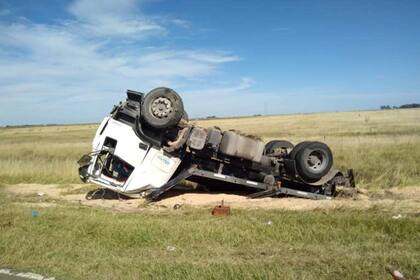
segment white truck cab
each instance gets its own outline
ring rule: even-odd
[[[87,171],[90,176],[86,180],[117,192],[126,194],[143,192],[147,190],[160,188],[171,178],[180,164],[180,158],[172,156],[164,152],[161,148],[153,146],[138,137],[135,133],[131,126],[107,116],[102,122],[98,129],[92,144],[92,155],[90,164]]]

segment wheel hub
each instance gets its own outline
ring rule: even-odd
[[[314,170],[318,170],[322,166],[323,160],[322,156],[321,154],[316,152],[312,152],[309,156],[307,161],[310,168]]]
[[[172,103],[168,98],[162,97],[158,97],[160,98],[155,99],[152,104],[151,109],[152,114],[156,117],[160,118],[164,118],[168,116],[172,111]]]

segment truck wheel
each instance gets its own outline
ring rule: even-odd
[[[290,152],[293,148],[294,147],[292,143],[288,141],[284,140],[272,140],[265,145],[264,152],[263,154],[265,155],[269,155],[274,153],[279,149],[283,149],[287,151],[287,153],[291,153]]]
[[[296,164],[296,168],[300,176],[305,180],[312,181],[316,181],[320,179],[329,172],[333,164],[333,158],[332,153],[330,149],[326,144],[319,142],[310,142],[302,145],[294,157]]]
[[[296,156],[301,149],[312,142],[308,141],[304,141],[299,143],[293,148],[293,149],[290,153],[289,155],[290,159],[295,160]]]
[[[141,113],[142,117],[148,124],[157,129],[163,129],[174,126],[178,124],[182,117],[184,112],[183,103],[181,97],[172,89],[163,87],[159,87],[154,89],[147,94],[143,101],[141,109]]]

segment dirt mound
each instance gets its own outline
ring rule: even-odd
[[[9,185],[4,188],[6,192],[30,198],[28,202],[19,202],[20,204],[29,205],[35,205],[38,207],[46,207],[59,206],[58,201],[65,201],[86,206],[108,208],[113,210],[126,212],[139,211],[150,208],[161,209],[172,209],[176,205],[191,207],[212,207],[219,204],[224,200],[224,204],[236,208],[257,208],[270,209],[303,210],[349,208],[365,209],[376,206],[380,206],[390,210],[393,209],[398,209],[409,212],[416,211],[420,211],[420,187],[415,187],[393,188],[385,191],[369,192],[362,190],[356,197],[350,198],[338,198],[331,200],[314,200],[286,197],[288,198],[272,198],[250,199],[243,195],[219,193],[188,193],[176,191],[168,194],[161,200],[157,202],[149,203],[144,199],[140,198],[136,199],[125,199],[116,195],[113,196],[105,195],[96,199],[88,200],[85,197],[87,192],[86,185],[50,185],[28,184],[20,184],[16,185]]]

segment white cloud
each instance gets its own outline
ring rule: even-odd
[[[255,82],[252,78],[246,77],[242,77],[238,83],[234,84],[215,87],[209,88],[199,88],[191,91],[185,92],[188,94],[199,97],[208,96],[213,96],[211,97],[217,96],[217,97],[235,94],[242,94],[252,87],[255,83]]]
[[[152,33],[165,31],[165,28],[149,18],[145,17],[138,9],[139,1],[131,0],[122,0],[118,1],[112,0],[101,0],[101,2],[89,0],[76,0],[69,7],[69,12],[74,15],[77,20],[77,24],[76,27],[80,27],[88,31],[91,35],[102,36],[123,36],[138,39],[136,36],[141,36],[147,33],[152,32]]]
[[[221,63],[231,62],[240,60],[241,59],[237,56],[228,55],[221,53],[213,53],[193,52],[189,54],[189,57],[196,60],[205,62],[210,63],[220,64]]]
[[[89,41],[79,37],[65,29],[34,24],[26,25],[0,25],[0,32],[5,35],[0,39],[0,44],[21,51],[22,57],[1,57],[2,64],[0,67],[7,71],[0,71],[0,79],[6,81],[12,79],[25,83],[32,80],[55,83],[86,84],[94,83],[99,90],[104,85],[125,82],[130,84],[137,80],[143,82],[145,87],[152,86],[155,82],[165,80],[170,83],[173,79],[182,78],[191,78],[211,74],[214,69],[225,62],[236,61],[237,57],[221,54],[209,54],[205,52],[177,50],[163,51],[145,51],[140,50],[136,53],[132,53],[117,55],[105,54],[101,51],[102,43]]]
[[[207,52],[193,51],[160,51],[147,54],[139,58],[137,62],[139,63],[141,74],[145,76],[164,76],[182,77],[186,78],[191,77],[209,74],[213,72],[216,67],[223,63],[236,61],[240,58],[228,54],[216,53],[211,54]]]
[[[184,99],[185,106],[189,111],[191,116],[195,116],[204,117],[208,115],[225,116],[237,116],[249,114],[258,114],[262,113],[259,105],[263,100],[265,93],[258,93],[253,91],[253,87],[255,82],[252,78],[246,77],[242,77],[238,82],[211,87],[207,86],[191,90],[185,92]]]
[[[95,1],[77,0],[70,5],[69,10],[74,16],[74,20],[55,24],[38,24],[28,20],[11,22],[0,21],[0,83],[0,124],[17,123],[79,121],[97,121],[112,104],[120,99],[125,89],[147,90],[157,86],[167,85],[175,88],[179,85],[186,83],[190,86],[215,73],[223,64],[240,60],[239,57],[226,52],[208,50],[155,48],[143,48],[138,44],[125,41],[137,40],[151,34],[160,35],[167,29],[156,20],[143,14],[137,7],[137,1],[132,0],[116,1]],[[21,108],[21,116],[15,112],[15,107]],[[243,86],[251,81],[243,80]],[[32,110],[33,106],[39,106],[38,110]]]
[[[185,20],[179,19],[173,19],[169,21],[171,22],[169,23],[171,23],[177,26],[184,28],[190,28],[191,26],[191,22]]]

